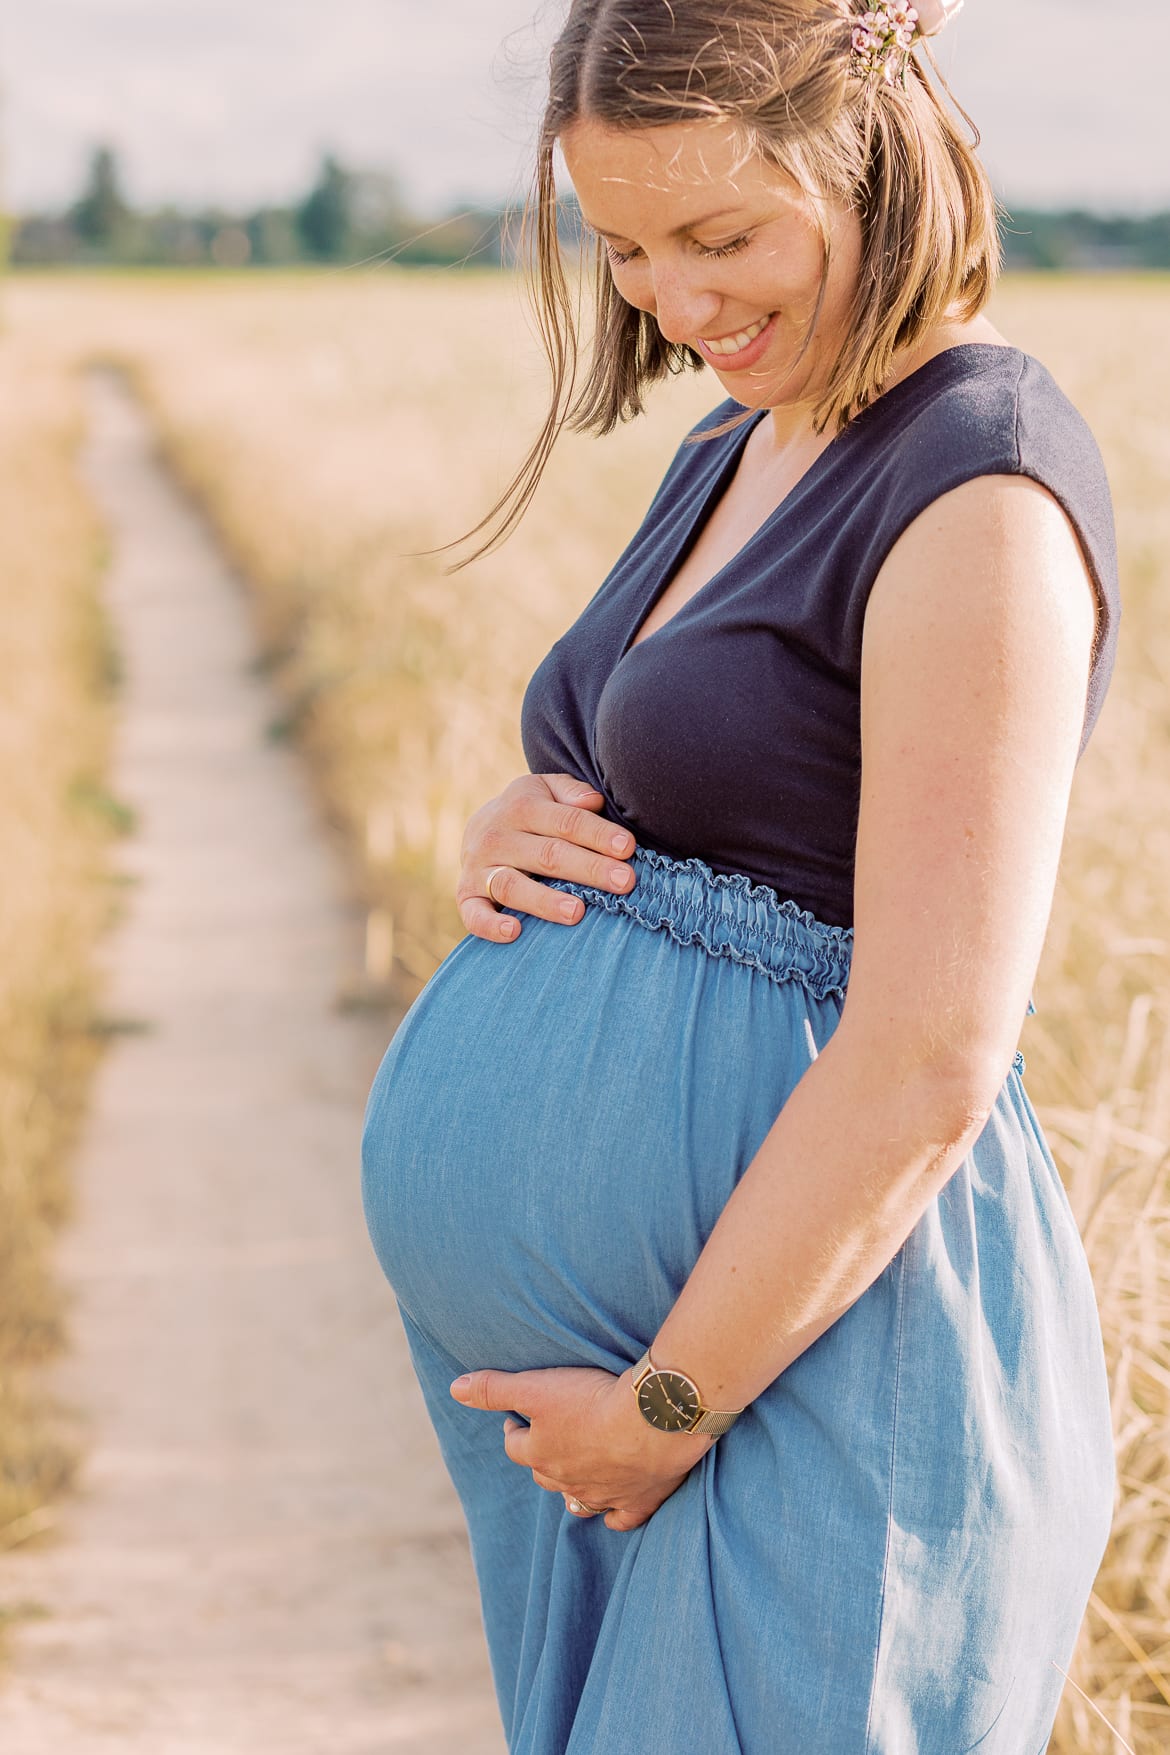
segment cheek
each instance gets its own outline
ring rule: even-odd
[[[654,296],[652,278],[645,272],[637,269],[632,265],[611,266],[609,270],[613,286],[622,300],[633,308],[653,313],[654,307]]]
[[[823,269],[823,255],[818,245],[801,237],[792,247],[776,246],[762,253],[759,266],[752,276],[762,294],[771,291],[774,304],[785,310],[812,310],[819,296]]]

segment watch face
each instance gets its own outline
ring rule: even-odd
[[[675,1432],[688,1431],[700,1412],[701,1404],[697,1387],[684,1373],[668,1370],[657,1370],[649,1373],[640,1385],[637,1395],[638,1404],[644,1418],[659,1430]]]

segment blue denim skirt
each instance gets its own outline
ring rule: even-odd
[[[419,1380],[468,1524],[498,1698],[512,1755],[965,1755],[1043,1755],[1110,1524],[1115,1476],[1108,1387],[1096,1301],[1078,1226],[1015,1064],[977,1141],[890,1264],[853,1306],[758,1398],[644,1527],[625,1535],[576,1517],[503,1454],[501,1418],[455,1404],[447,1386],[466,1369],[592,1366],[620,1372],[640,1356],[672,1306],[724,1205],[795,1085],[837,1027],[847,987],[853,936],[742,877],[639,848],[626,897],[555,880],[587,905],[572,927],[528,917],[512,945],[463,938],[420,993],[393,1038],[370,1092],[363,1142],[363,1195],[370,1238],[400,1306]]]

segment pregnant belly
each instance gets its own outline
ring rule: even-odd
[[[370,1092],[363,1139],[363,1196],[371,1238],[393,1290],[416,1323],[465,1367],[488,1362],[503,1368],[627,1361],[666,1316],[742,1170],[751,1160],[794,1084],[839,1018],[838,1004],[647,928],[625,916],[590,908],[573,928],[526,917],[519,941],[499,946],[469,935],[452,951],[410,1008],[387,1051]]]

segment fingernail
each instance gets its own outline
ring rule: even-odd
[[[460,1392],[466,1391],[470,1384],[471,1378],[469,1374],[465,1374],[454,1380],[450,1387],[450,1392],[453,1396]]]
[[[609,876],[612,883],[625,887],[631,878],[631,872],[629,866],[612,866],[609,870]]]
[[[562,918],[568,921],[574,921],[577,916],[578,901],[575,897],[559,903],[559,912]]]
[[[517,922],[513,919],[509,918],[502,921],[499,926],[499,931],[501,936],[507,938],[514,936],[517,929]]]
[[[610,843],[611,850],[618,853],[624,852],[628,844],[629,838],[625,832],[612,835]]]

